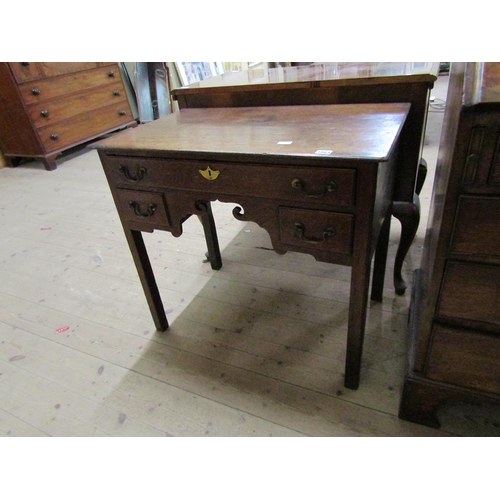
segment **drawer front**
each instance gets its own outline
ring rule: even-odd
[[[431,379],[464,387],[500,394],[500,343],[500,338],[486,335],[468,330],[460,330],[438,326],[433,331],[433,337],[427,365],[427,376]]]
[[[484,323],[500,331],[500,266],[495,266],[461,262],[448,262],[443,281],[438,308],[439,316],[466,320]]]
[[[300,209],[285,207],[279,207],[280,241],[285,244],[306,248],[313,248],[319,250],[332,252],[349,255],[352,253],[352,247],[354,216],[349,214],[343,214],[325,211]]]
[[[266,198],[295,201],[312,202],[340,206],[351,206],[355,204],[355,171],[351,169],[333,168],[304,168],[267,166],[258,164],[235,164],[216,162],[147,159],[143,158],[108,157],[105,168],[110,184],[124,186],[160,186],[165,188],[190,190],[224,194],[257,195]]]
[[[127,100],[115,105],[103,108],[91,113],[81,114],[70,120],[59,122],[53,125],[38,129],[39,136],[47,152],[54,151],[65,148],[69,146],[98,136],[108,131],[125,125],[133,121]]]
[[[32,63],[14,62],[9,64],[17,82],[20,83],[42,78],[48,78],[96,68],[99,65],[95,62],[40,62]]]
[[[24,101],[28,104],[33,104],[73,93],[81,92],[87,89],[116,82],[117,80],[121,80],[121,77],[118,65],[100,67],[87,71],[74,73],[59,77],[32,82],[20,85],[20,91]]]
[[[119,213],[127,220],[137,223],[146,223],[161,228],[170,227],[169,217],[166,202],[162,193],[121,189],[116,190],[120,206]]]
[[[76,94],[41,103],[30,105],[28,109],[29,114],[36,128],[40,128],[56,122],[70,118],[79,114],[102,108],[121,101],[126,97],[125,89],[119,79],[114,84],[96,88]]]
[[[43,70],[40,63],[36,62],[10,62],[8,64],[15,78],[16,82],[21,83],[29,81],[38,79],[43,77]]]
[[[473,257],[496,257],[500,258],[500,239],[498,235],[500,234],[500,198],[495,197],[461,196],[459,202],[457,216],[451,246],[451,252],[455,254],[461,254]]]
[[[97,62],[43,62],[38,64],[42,66],[44,77],[54,77],[64,75],[71,73],[93,69],[97,67]]]

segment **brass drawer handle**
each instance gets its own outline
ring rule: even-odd
[[[335,237],[336,232],[334,227],[327,228],[323,233],[322,239],[313,238],[309,238],[305,236],[305,228],[303,224],[298,222],[294,222],[294,236],[302,241],[313,244],[320,244],[325,242],[327,238]]]
[[[205,170],[199,170],[200,174],[206,179],[212,181],[216,179],[217,179],[220,174],[220,170],[212,170],[209,165]]]
[[[145,211],[141,211],[141,209],[140,204],[134,201],[129,201],[129,205],[134,211],[135,215],[139,216],[140,217],[147,218],[153,216],[156,210],[157,206],[157,205],[152,203],[147,206]]]
[[[324,184],[323,192],[319,193],[307,193],[305,190],[305,184],[301,179],[296,178],[293,179],[291,184],[293,188],[298,190],[308,198],[320,198],[324,196],[328,193],[334,193],[338,190],[338,185],[333,181],[329,181]]]
[[[144,167],[138,167],[135,175],[131,174],[127,166],[120,166],[119,171],[119,172],[123,174],[127,180],[129,180],[133,182],[137,182],[143,180],[148,170]]]

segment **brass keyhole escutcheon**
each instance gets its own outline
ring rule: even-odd
[[[216,170],[212,170],[209,165],[205,170],[199,170],[200,174],[206,179],[212,181],[216,179],[217,179],[220,174],[220,171]]]

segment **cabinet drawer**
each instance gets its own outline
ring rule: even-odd
[[[76,72],[88,70],[96,68],[98,66],[96,62],[43,62],[38,64],[40,64],[43,70],[44,77],[54,77]]]
[[[30,105],[28,109],[30,117],[36,128],[44,127],[50,124],[70,118],[79,114],[102,108],[121,101],[126,97],[125,90],[120,80],[117,80],[114,84],[96,88],[66,97],[64,97],[41,103]]]
[[[40,62],[30,63],[14,62],[9,64],[17,82],[21,83],[41,78],[48,78],[90,69],[93,69],[97,67],[97,63],[93,62]]]
[[[80,114],[72,119],[56,123],[52,126],[45,127],[38,130],[39,136],[47,152],[54,151],[67,147],[72,144],[96,137],[108,131],[131,122],[133,120],[128,105],[128,101],[122,101],[121,103],[103,108],[91,113]]]
[[[40,63],[36,62],[10,62],[8,64],[15,78],[16,82],[20,83],[38,79],[43,77],[43,70]]]
[[[462,196],[459,201],[456,222],[453,234],[451,248],[451,252],[455,254],[461,254],[474,257],[500,257],[500,198],[494,197],[466,196]]]
[[[466,330],[462,330],[438,326],[433,329],[433,338],[427,365],[427,376],[433,380],[500,394],[500,343],[500,338]]]
[[[447,264],[442,287],[438,309],[439,316],[481,322],[500,329],[500,266],[495,266],[451,261]]]
[[[279,207],[280,241],[284,244],[333,252],[343,254],[350,255],[352,251],[352,240],[354,216],[350,214],[343,214],[325,211],[300,209],[285,207]]]
[[[109,84],[121,79],[118,64],[106,67],[100,67],[90,70],[38,81],[20,85],[19,88],[24,101],[28,104],[38,103],[47,100],[77,92],[81,92],[87,89],[103,85]]]
[[[120,214],[126,219],[133,222],[145,223],[161,228],[170,227],[169,219],[166,202],[162,193],[121,189],[116,191],[120,206]]]
[[[132,185],[149,187],[160,186],[166,188],[190,190],[200,190],[223,194],[239,194],[258,193],[264,198],[273,198],[283,200],[316,202],[329,205],[346,206],[355,205],[355,171],[351,169],[333,168],[318,168],[280,167],[257,164],[229,164],[231,163],[136,158],[107,157],[105,170],[111,185]]]

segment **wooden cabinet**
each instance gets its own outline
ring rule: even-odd
[[[400,418],[434,426],[440,425],[435,415],[437,408],[444,403],[458,400],[500,402],[500,130],[500,63],[453,63],[437,166],[435,182],[421,268],[415,275],[409,324],[412,346],[410,353],[410,369],[406,378],[400,410]]]
[[[119,66],[115,63],[77,62],[57,63],[42,63],[13,62],[0,64],[0,147],[9,165],[16,165],[19,158],[32,157],[40,159],[48,170],[56,169],[56,157],[64,150],[118,129],[136,124],[132,114],[122,81]]]

